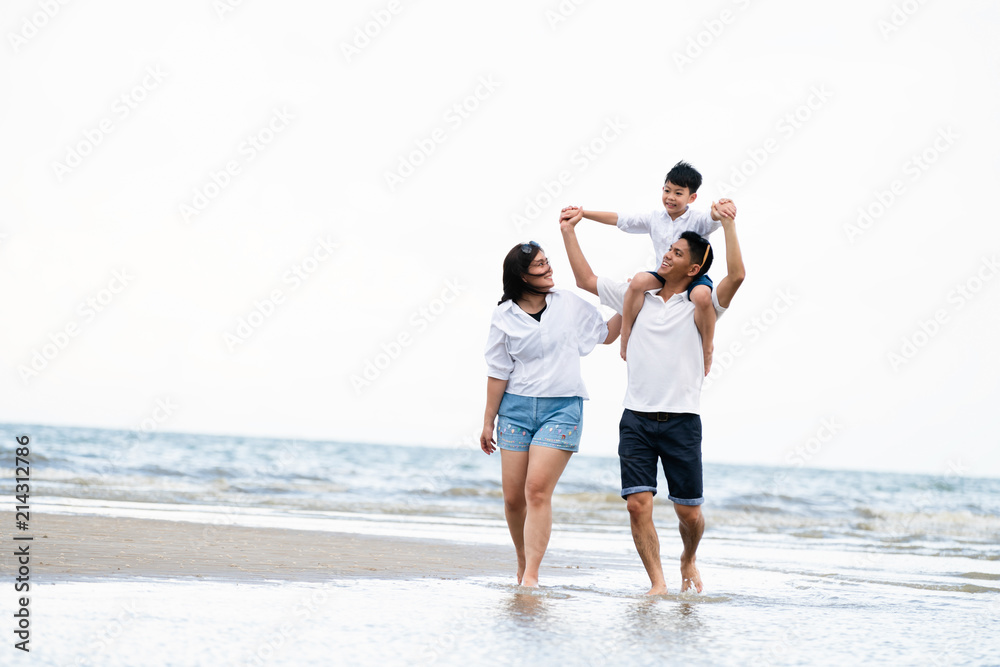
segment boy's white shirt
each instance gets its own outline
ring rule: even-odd
[[[684,231],[693,231],[706,238],[721,227],[721,222],[712,219],[709,211],[696,210],[688,207],[683,214],[676,219],[672,219],[665,208],[638,214],[619,214],[617,227],[628,233],[638,234],[647,233],[652,240],[658,263]]]

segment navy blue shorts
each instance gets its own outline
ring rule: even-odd
[[[683,505],[699,505],[704,502],[703,493],[701,446],[702,434],[700,415],[691,413],[673,413],[664,421],[658,421],[626,409],[623,413],[619,427],[620,434],[619,451],[623,499],[634,493],[650,491],[655,495],[657,491],[657,462],[661,460],[668,485],[668,497],[672,502]]]
[[[710,290],[714,289],[714,284],[710,277],[706,274],[693,279],[687,290],[688,297],[690,300],[690,295],[693,288],[699,285],[704,285],[708,286]],[[657,278],[661,285],[665,285],[665,279],[659,275],[656,271],[648,271],[648,273]]]

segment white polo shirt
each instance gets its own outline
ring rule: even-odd
[[[641,214],[619,214],[617,227],[626,232],[636,234],[647,233],[652,239],[657,258],[661,260],[674,242],[678,240],[684,231],[694,231],[706,238],[721,227],[721,222],[713,220],[708,211],[698,211],[689,207],[676,220],[672,219],[664,208]]]
[[[488,369],[488,376],[508,381],[506,392],[533,397],[588,397],[581,373],[580,357],[588,354],[608,337],[608,329],[597,307],[570,292],[552,290],[545,297],[546,307],[539,322],[526,313],[510,299],[496,307],[492,317],[485,353]]]
[[[704,360],[701,338],[694,321],[694,305],[689,299],[686,292],[675,294],[665,301],[653,290],[645,293],[643,303],[632,329],[627,348],[628,383],[623,406],[628,409],[644,412],[671,412],[700,414],[700,398],[704,372]],[[621,313],[628,284],[601,277],[596,282],[601,303]],[[716,314],[720,316],[727,310],[719,305],[716,290],[711,291]]]

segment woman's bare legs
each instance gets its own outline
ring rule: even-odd
[[[524,537],[524,526],[527,507],[525,497],[525,482],[528,470],[529,452],[520,452],[501,449],[502,483],[505,515],[508,526],[516,551],[518,564],[517,573],[517,583],[522,583],[526,563]]]
[[[552,524],[551,498],[555,487],[573,452],[542,446],[532,445],[529,450],[527,470],[523,490],[523,498],[526,503],[526,511],[522,525],[523,547],[525,558],[525,567],[521,583],[526,586],[538,587],[538,571],[550,537]]]

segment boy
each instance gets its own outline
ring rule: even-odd
[[[583,217],[605,224],[614,225],[628,233],[648,233],[652,239],[657,257],[662,261],[670,247],[684,231],[693,231],[705,238],[721,226],[720,218],[714,210],[709,213],[689,209],[688,204],[695,201],[703,176],[692,166],[682,160],[672,167],[666,176],[662,192],[663,209],[640,215],[622,215],[612,212],[583,211]],[[711,297],[712,282],[707,275],[702,275],[692,282],[688,290],[688,297],[695,305],[695,322],[702,339],[706,376],[711,367],[716,316]],[[624,301],[621,337],[621,357],[625,359],[631,328],[642,305],[643,292],[663,287],[663,279],[653,271],[637,273],[629,285]],[[721,199],[717,205],[724,217],[736,217],[736,208],[730,199]],[[704,257],[695,262],[700,266],[704,265],[711,251],[710,246]]]

